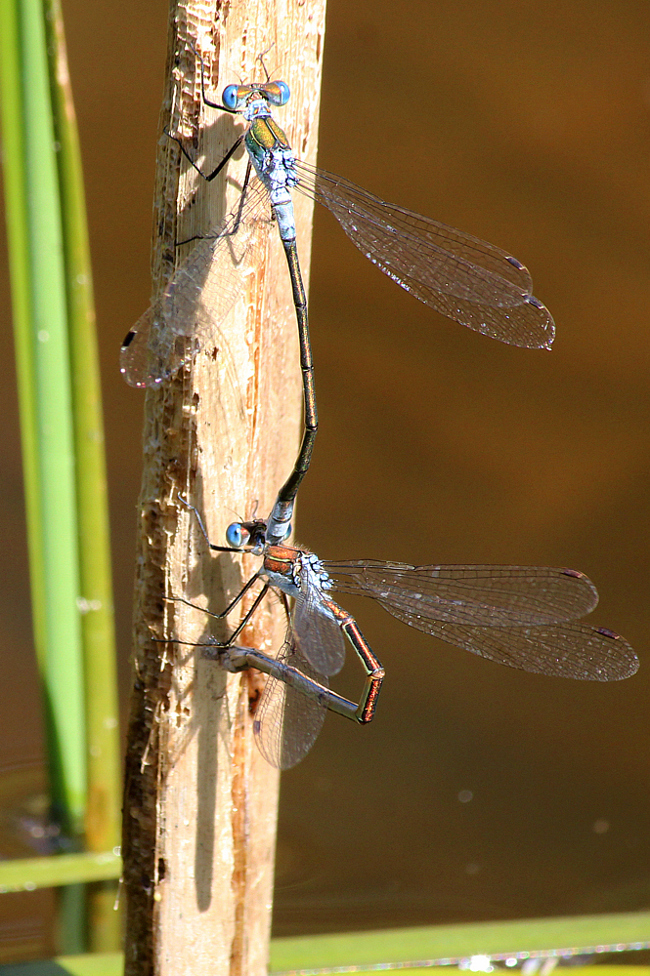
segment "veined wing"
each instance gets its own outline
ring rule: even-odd
[[[543,626],[520,628],[467,627],[439,622],[429,622],[427,626],[419,628],[432,635],[494,662],[528,672],[580,680],[609,681],[625,679],[638,671],[639,662],[635,652],[624,638],[604,628],[598,629],[579,625]],[[391,608],[390,613],[408,623],[412,622]]]
[[[292,617],[292,626],[295,640],[299,642],[300,649],[303,657],[323,675],[332,675],[338,673],[344,665],[346,648],[343,634],[336,620],[324,604],[322,591],[313,580],[310,568],[303,562],[301,577],[301,591],[296,601]]]
[[[279,678],[269,676],[256,711],[254,722],[254,733],[258,747],[269,764],[283,770],[293,767],[307,755],[320,732],[325,719],[327,706],[298,690]],[[297,670],[326,689],[328,684],[327,679],[308,663],[299,651],[290,629],[277,659],[280,664]]]
[[[241,293],[246,269],[257,265],[259,252],[264,243],[263,223],[259,219],[265,208],[270,213],[267,189],[256,178],[247,189],[245,202],[235,210],[209,238],[199,240],[176,271],[160,297],[141,317],[125,338],[120,352],[120,369],[129,384],[136,387],[154,386],[166,380],[194,357],[199,350],[212,342],[218,346],[219,326]]]
[[[370,260],[407,291],[442,314],[474,330],[512,345],[533,348],[550,348],[555,334],[553,318],[543,304],[532,295],[532,279],[526,267],[505,251],[446,225],[385,202],[347,180],[297,161],[296,166],[299,176],[298,190],[320,202],[334,215],[352,241]]]
[[[598,596],[595,586],[584,574],[570,569],[512,566],[463,565],[419,566],[376,560],[322,562],[340,592],[373,597],[390,613],[417,629],[438,634],[433,622],[490,627],[539,626],[577,619],[590,612],[597,604]]]

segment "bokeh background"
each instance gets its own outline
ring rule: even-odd
[[[375,722],[362,730],[331,716],[309,758],[282,778],[274,931],[277,935],[395,925],[631,910],[647,906],[650,894],[648,787],[649,581],[650,151],[650,7],[644,0],[472,2],[329,0],[320,125],[320,164],[394,201],[505,247],[532,268],[536,294],[551,308],[558,330],[552,354],[508,348],[439,317],[396,287],[357,252],[327,213],[315,214],[310,311],[321,424],[312,470],[301,491],[296,537],[322,556],[429,562],[567,565],[590,574],[602,596],[592,622],[624,633],[642,657],[642,670],[631,681],[601,686],[526,675],[490,664],[411,630],[364,601],[346,601],[388,672]],[[119,649],[124,710],[129,686],[131,595],[143,399],[120,380],[116,358],[123,335],[148,304],[153,166],[166,45],[167,0],[102,4],[63,0],[69,57],[84,158],[104,387]],[[31,627],[6,251],[3,239],[0,319],[4,346],[0,590],[3,654],[0,687],[0,776],[3,805],[24,800],[39,777],[43,746]],[[48,939],[49,894],[3,896],[0,942]],[[352,655],[339,689],[356,693],[361,677]],[[19,853],[5,816],[0,854]],[[291,86],[294,68],[277,51],[277,71]]]

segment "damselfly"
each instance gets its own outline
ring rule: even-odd
[[[176,272],[159,300],[143,315],[126,337],[121,350],[121,371],[132,386],[154,386],[177,371],[202,348],[212,344],[221,322],[235,301],[242,284],[233,267],[233,239],[238,239],[237,262],[253,263],[260,236],[254,231],[259,219],[268,219],[269,206],[276,220],[287,258],[298,322],[305,407],[305,434],[294,470],[281,490],[266,531],[270,542],[281,542],[288,534],[294,497],[310,462],[317,426],[317,418],[306,304],[299,265],[290,190],[295,189],[327,207],[356,246],[387,275],[421,301],[447,317],[505,343],[528,348],[550,348],[555,334],[553,319],[544,305],[532,295],[532,279],[526,267],[505,251],[462,232],[384,201],[350,182],[297,160],[285,135],[271,116],[271,107],[286,105],[290,92],[285,82],[269,80],[259,84],[226,86],[219,104],[206,95],[203,59],[199,54],[203,103],[213,108],[243,116],[250,126],[215,169],[205,175],[179,142],[184,155],[206,180],[214,179],[244,140],[249,156],[242,197],[234,213],[206,239],[200,240]]]
[[[353,618],[331,598],[332,591],[372,598],[397,619],[419,630],[492,661],[528,672],[585,680],[610,681],[630,677],[639,667],[637,656],[626,640],[610,630],[571,623],[592,611],[599,598],[594,584],[581,572],[564,568],[470,565],[414,565],[376,560],[321,560],[307,550],[265,542],[266,524],[261,520],[234,523],[227,529],[228,548],[207,543],[218,552],[252,552],[262,556],[262,565],[223,612],[209,614],[222,620],[258,580],[263,584],[251,607],[226,642],[206,641],[206,653],[232,672],[253,667],[270,675],[255,717],[255,734],[260,749],[270,764],[287,769],[306,755],[319,732],[328,709],[365,724],[372,719],[385,672]],[[296,600],[286,638],[277,660],[253,648],[235,646],[236,639],[271,587]],[[330,691],[327,679],[341,670],[345,656],[345,637],[353,646],[367,674],[358,705]],[[204,527],[196,508],[195,513],[205,536]]]

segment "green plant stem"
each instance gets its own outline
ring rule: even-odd
[[[56,150],[52,119],[42,5],[37,0],[4,0],[1,9],[0,32],[5,186],[21,422],[35,640],[44,696],[53,803],[65,829],[74,835],[81,833],[86,802],[85,746],[80,622],[78,604],[79,586],[73,438],[61,218],[57,183]]]
[[[85,824],[86,849],[99,852],[119,846],[120,840],[120,810],[121,788],[117,688],[110,555],[110,545],[101,394],[83,180],[75,115],[68,75],[60,0],[44,0],[54,113],[55,137],[60,148],[57,157],[62,207],[74,426],[79,539],[80,603],[83,642],[88,753],[88,806]]]
[[[634,913],[436,926],[272,940],[271,974],[296,976],[353,972],[358,975],[388,971],[431,973],[435,966],[447,974],[468,971],[466,966],[458,967],[452,964],[452,958],[465,961],[476,955],[518,957],[518,963],[527,958],[561,956],[562,949],[603,948],[610,946],[608,964],[591,965],[580,968],[581,974],[594,976],[647,976],[648,966],[612,964],[612,953],[628,952],[626,964],[634,960],[633,950],[648,944],[650,933],[650,914]],[[0,967],[0,976],[53,976],[65,973],[75,976],[122,976],[124,961],[120,954],[90,956],[58,957],[55,961],[31,963],[18,966]],[[427,961],[427,967],[406,968],[403,962]],[[514,973],[522,972],[518,965]]]
[[[9,860],[0,862],[0,893],[35,890],[43,888],[118,879],[121,873],[121,857],[110,850],[103,853],[81,853],[44,857]]]
[[[475,955],[524,957],[542,954],[561,955],[561,949],[587,949],[605,945],[650,943],[650,912],[583,916],[408,928],[332,935],[298,937],[273,940],[271,946],[271,972],[358,966],[360,971],[375,965],[402,962],[436,961],[438,965],[448,965]]]

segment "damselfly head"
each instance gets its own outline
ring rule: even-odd
[[[263,101],[275,106],[284,106],[290,98],[290,88],[284,81],[268,81],[270,82],[244,85],[237,85],[233,84],[226,86],[222,94],[222,101],[225,108],[232,112],[243,112],[252,102]]]
[[[230,524],[226,531],[226,542],[234,549],[245,549],[257,554],[261,554],[263,550],[266,540],[266,532],[267,526],[265,521],[261,520],[253,520],[246,522],[235,522]]]

